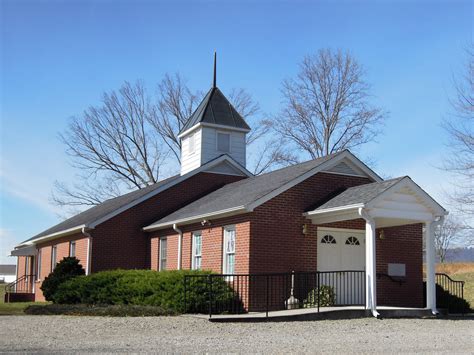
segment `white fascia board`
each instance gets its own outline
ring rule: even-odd
[[[178,184],[199,173],[203,172],[207,169],[211,168],[216,165],[224,161],[228,162],[242,172],[247,177],[254,175],[233,160],[233,159],[226,155],[223,155],[203,165],[197,169],[191,171],[170,182],[132,202],[91,223],[89,225],[90,228],[94,228],[98,225],[110,219],[132,207],[144,201],[173,186]],[[208,173],[214,173],[212,172],[207,172]]]
[[[402,219],[416,221],[433,221],[435,218],[434,214],[421,212],[403,211],[397,211],[380,208],[376,208],[372,210],[368,209],[368,214],[373,218],[383,218]]]
[[[311,216],[329,213],[341,212],[346,211],[352,209],[357,209],[362,207],[363,209],[364,205],[363,203],[358,203],[360,204],[355,204],[342,206],[317,210],[309,211],[302,214],[305,216]]]
[[[328,169],[338,163],[342,160],[346,158],[352,159],[353,155],[347,150],[339,153],[332,158],[324,162],[312,169],[294,179],[274,190],[268,194],[256,200],[248,205],[247,207],[249,211],[253,211],[257,207],[277,196],[300,183],[319,172]]]
[[[149,232],[161,229],[171,228],[174,224],[178,225],[189,224],[201,221],[204,219],[213,218],[221,218],[229,216],[241,214],[249,212],[244,206],[239,206],[237,207],[231,208],[223,210],[213,212],[189,217],[170,221],[168,222],[153,224],[143,228],[144,231]]]
[[[235,131],[246,133],[250,132],[250,129],[241,128],[228,126],[204,122],[200,122],[195,125],[179,134],[177,137],[181,139],[184,136],[201,127],[209,127],[219,129]]]
[[[177,137],[181,139],[183,136],[187,135],[193,131],[198,129],[202,125],[200,122],[198,123],[185,131],[179,134],[178,135]]]
[[[376,209],[374,206],[389,195],[399,190],[404,187],[412,189],[419,198],[434,211],[437,216],[443,216],[449,213],[435,200],[409,177],[405,175],[405,177],[395,184],[377,196],[367,203],[366,202],[366,207],[369,209],[373,208]]]
[[[16,246],[18,247],[28,245],[36,244],[39,242],[47,241],[53,239],[72,234],[82,231],[83,228],[87,228],[85,224],[81,225],[64,230],[46,235],[35,239],[24,242]]]

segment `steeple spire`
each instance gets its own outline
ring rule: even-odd
[[[214,68],[213,83],[213,88],[216,88],[216,50],[214,53]]]

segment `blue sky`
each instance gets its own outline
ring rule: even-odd
[[[48,202],[54,180],[72,181],[74,174],[57,136],[65,127],[70,116],[79,114],[90,105],[98,104],[102,92],[118,88],[124,80],[133,81],[141,78],[151,88],[168,72],[179,72],[189,79],[189,84],[196,89],[207,90],[211,82],[212,52],[218,50],[218,84],[225,94],[235,87],[245,88],[257,99],[265,112],[277,112],[281,99],[279,89],[282,80],[295,74],[301,57],[324,47],[341,48],[351,51],[367,69],[367,79],[373,86],[373,102],[391,113],[378,143],[368,145],[359,153],[377,160],[376,171],[385,176],[409,175],[437,199],[443,203],[446,176],[435,168],[445,152],[446,137],[439,123],[449,111],[448,97],[452,92],[452,74],[462,70],[465,49],[473,34],[473,6],[471,1],[276,1],[269,2],[231,1],[16,1],[4,0],[0,2],[1,59],[0,84],[1,112],[0,145],[0,263],[15,262],[7,254],[15,244],[59,221],[57,208]]]

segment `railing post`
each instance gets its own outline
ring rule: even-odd
[[[186,300],[187,292],[187,277],[185,274],[184,281],[184,308],[183,313],[187,313],[187,304]]]
[[[211,275],[208,275],[208,281],[209,299],[209,318],[213,317],[212,316],[212,280]]]
[[[269,305],[269,275],[266,275],[266,316],[268,319]]]
[[[317,271],[317,308],[318,314],[320,311],[320,273],[321,272]]]

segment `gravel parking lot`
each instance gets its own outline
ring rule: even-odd
[[[434,352],[449,353],[474,353],[474,320],[470,319],[443,320],[439,319],[392,319],[378,320],[369,318],[363,319],[302,322],[248,323],[211,323],[206,320],[187,316],[177,317],[133,318],[70,317],[64,316],[0,316],[0,352],[20,351],[25,352],[176,352],[208,353],[233,352],[243,353],[298,352],[341,353],[384,353],[417,352],[430,353]]]

